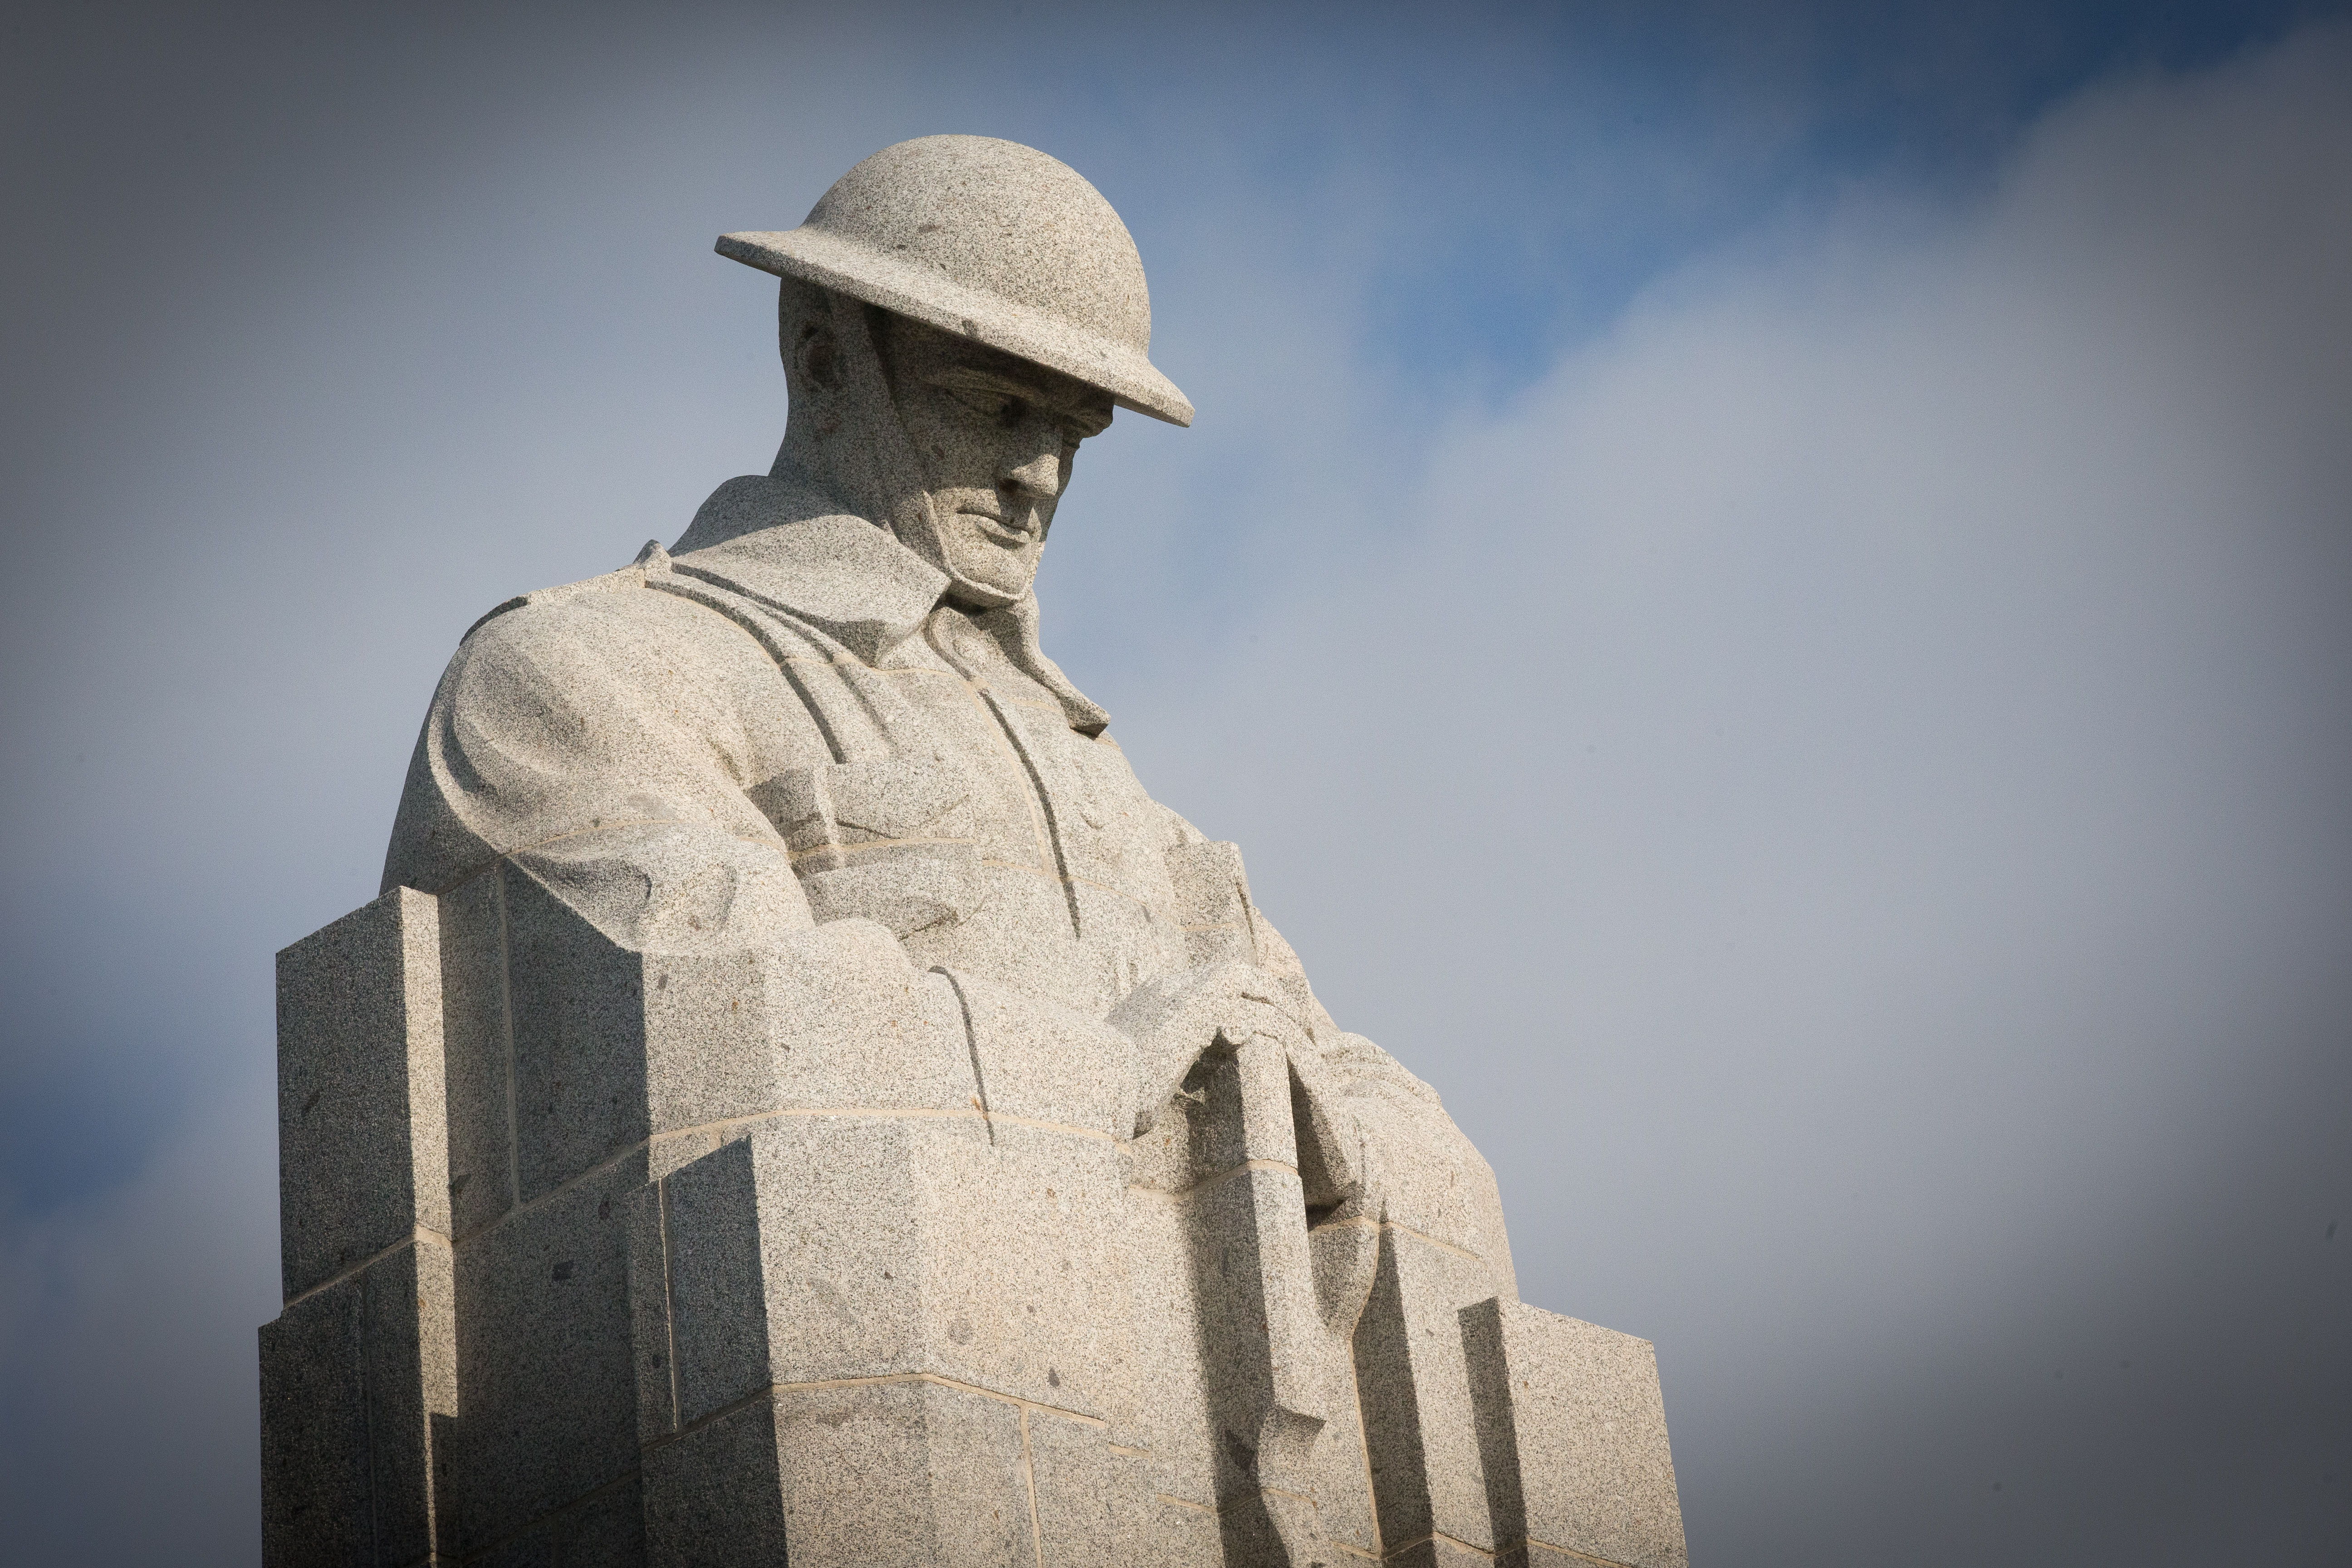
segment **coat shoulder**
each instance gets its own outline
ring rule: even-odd
[[[647,666],[647,674],[677,668],[679,660],[766,666],[755,640],[703,598],[665,591],[670,580],[667,557],[652,544],[635,563],[617,571],[517,596],[499,604],[477,620],[461,638],[451,666],[564,665],[587,653],[609,667]]]

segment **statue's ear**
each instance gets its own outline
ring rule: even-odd
[[[831,327],[815,323],[807,323],[794,348],[795,368],[808,382],[830,394],[839,391],[842,380],[838,346]]]
[[[832,299],[824,291],[789,278],[782,280],[779,298],[779,344],[788,373],[829,394],[838,392],[842,380],[840,347],[832,321]]]

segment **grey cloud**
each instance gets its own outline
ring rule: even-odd
[[[2352,1083],[2352,38],[2336,30],[2206,75],[2128,80],[2064,106],[2038,129],[1981,205],[1952,213],[1869,200],[1779,230],[1673,281],[1506,411],[1453,430],[1373,551],[1348,521],[1291,520],[1325,570],[1265,607],[1265,641],[1129,718],[1129,752],[1169,799],[1252,849],[1253,877],[1340,1016],[1432,1077],[1498,1165],[1529,1299],[1657,1338],[1696,1552],[1743,1562],[2200,1561],[2252,1540],[2302,1562],[2346,1525],[2352,1260],[2323,1230],[2352,1200],[2344,1110]]]
[[[1390,54],[1297,72],[1303,24],[1250,75],[1215,30],[1070,30],[1067,91],[1001,26],[798,17],[339,12],[96,18],[14,63],[10,180],[39,218],[12,237],[5,456],[20,586],[0,635],[6,663],[7,1092],[40,1137],[12,1141],[0,1211],[0,1512],[41,1561],[249,1561],[255,1528],[250,1330],[272,1311],[268,952],[369,897],[415,720],[457,633],[506,594],[611,568],[772,450],[782,410],[760,280],[705,253],[719,230],[785,222],[857,155],[944,123],[1030,139],[1093,174],[1130,219],[1154,274],[1160,354],[1204,409],[1192,433],[1123,420],[1088,458],[1048,559],[1048,637],[1163,796],[1249,849],[1254,879],[1341,1014],[1433,1077],[1502,1170],[1533,1299],[1659,1338],[1702,1557],[1898,1556],[2212,1554],[2268,1527],[2284,1561],[2345,1492],[2343,1300],[2344,1138],[2343,678],[2345,347],[2342,37],[2316,35],[2229,72],[2120,87],[2062,110],[1979,208],[1874,183],[1842,214],[1801,213],[1671,282],[1523,394],[1479,363],[1498,299],[1531,301],[1529,363],[1614,307],[1608,287],[1534,298],[1588,247],[1618,275],[1811,177],[1812,63],[1743,78],[1734,38],[1678,122],[1642,135],[1605,51],[1558,79],[1518,63],[1505,12],[1444,63],[1438,102],[1492,89],[1468,142],[1436,137]],[[1424,311],[1448,270],[1393,264],[1418,225],[1520,209],[1532,227],[1455,226],[1518,283]],[[975,61],[1020,87],[977,107],[956,88]],[[1561,155],[1498,157],[1498,124]]]

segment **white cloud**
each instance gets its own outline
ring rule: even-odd
[[[1335,1010],[1434,1078],[1501,1169],[1530,1299],[1659,1337],[1696,1465],[1760,1478],[1716,1494],[1764,1507],[1765,1477],[1830,1485],[1784,1457],[1788,1411],[1833,1419],[1967,1373],[1954,1337],[2078,1333],[2090,1298],[2120,1311],[2249,1238],[2352,1204],[2339,1142],[2303,1097],[2343,1079],[2352,758],[2344,723],[2352,641],[2352,35],[2332,29],[2197,77],[2132,79],[2067,103],[2027,136],[1995,189],[1958,209],[1861,190],[1675,279],[1497,416],[1463,416],[1393,517],[1299,518],[1327,571],[1265,608],[1263,641],[1128,705],[1127,745],[1161,795],[1249,851],[1261,900],[1288,927]],[[2257,1289],[2244,1320],[2284,1337],[2256,1379],[2310,1374],[2288,1331],[2319,1308]],[[2120,1442],[2110,1411],[2035,1416],[2017,1407],[1997,1419],[2068,1423]],[[1958,1509],[1972,1477],[1938,1473],[1907,1482]],[[2149,1334],[2199,1321],[2193,1289]],[[2254,1171],[2246,1144],[2287,1151]]]
[[[1056,654],[1103,697],[1154,790],[1248,850],[1255,881],[1339,1012],[1431,1076],[1502,1170],[1530,1298],[1660,1339],[1696,1543],[1755,1563],[1869,1513],[1822,1501],[1864,1449],[1920,1462],[1895,1553],[1977,1478],[1918,1446],[1956,1385],[1980,1391],[1963,1434],[2004,1464],[2003,1430],[2034,1426],[2141,1457],[2095,1410],[2032,1405],[2008,1362],[2077,1352],[2094,1319],[2153,1342],[2210,1326],[2290,1347],[2343,1277],[2290,1275],[2273,1256],[2313,1205],[2352,1207],[2338,1159],[2344,959],[2347,479],[2352,405],[2352,58],[2338,30],[2200,76],[2111,85],[2060,110],[1973,205],[1864,189],[1691,269],[1501,412],[1391,383],[1396,356],[1349,357],[1394,209],[1354,229],[1250,187],[1252,120],[1187,129],[1202,89],[1156,83],[1151,114],[1102,143],[1139,187],[1177,369],[1208,416],[1184,435],[1121,423],[1056,535]],[[16,818],[19,882],[69,889],[83,942],[64,1011],[146,988],[159,1059],[223,1080],[127,1186],[0,1226],[0,1389],[30,1409],[2,1514],[31,1510],[102,1554],[134,1538],[231,1558],[253,1529],[250,1329],[270,1311],[266,950],[365,898],[414,721],[455,632],[506,592],[605,568],[681,522],[709,482],[764,459],[780,401],[756,296],[723,268],[675,272],[717,226],[778,220],[866,147],[935,126],[945,70],[876,96],[882,56],[788,49],[644,70],[625,50],[599,58],[624,107],[578,86],[502,128],[459,118],[370,201],[417,243],[324,221],[332,179],[280,174],[295,216],[213,257],[261,267],[250,295],[172,322],[172,353],[140,362],[130,426],[170,438],[56,468],[51,574],[105,592],[40,595],[18,631],[71,673],[36,680],[39,807]],[[142,1501],[98,1520],[32,1492],[111,1453]],[[2326,1376],[2254,1357],[2245,1388]],[[1339,152],[1335,189],[1386,187]],[[2233,1320],[2214,1304],[2223,1275],[2252,1281]]]

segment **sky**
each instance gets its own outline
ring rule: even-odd
[[[1246,855],[1254,889],[1338,1016],[1429,1079],[1498,1172],[1526,1299],[1656,1342],[1693,1560],[1704,1565],[2340,1563],[2352,1521],[2352,20],[2344,5],[2242,5],[1297,7],[10,6],[0,59],[0,456],[5,544],[26,572],[0,632],[0,1516],[27,1562],[251,1563],[259,1551],[254,1331],[277,1312],[273,952],[373,897],[405,762],[438,670],[472,619],[508,595],[618,567],[731,475],[765,470],[783,424],[770,280],[709,253],[720,231],[791,226],[841,171],[889,142],[949,130],[1023,140],[1077,167],[1127,218],[1152,280],[1155,359],[1201,409],[1191,431],[1124,416],[1084,452],[1041,576],[1047,649],[1098,702],[1152,793]]]

